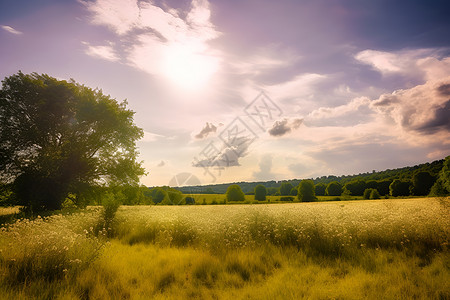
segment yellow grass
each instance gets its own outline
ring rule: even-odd
[[[416,199],[307,203],[297,203],[280,205],[152,206],[120,207],[112,226],[113,237],[108,240],[97,225],[103,223],[98,208],[69,216],[58,216],[32,221],[21,221],[0,231],[0,299],[428,299],[449,299],[450,258],[448,248],[450,232],[448,199]],[[47,275],[52,268],[59,272],[57,277]]]

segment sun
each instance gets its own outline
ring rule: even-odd
[[[176,85],[185,89],[191,89],[193,90],[200,89],[205,86],[212,76],[218,69],[218,59],[213,56],[205,54],[195,49],[195,47],[179,44],[168,45],[166,50],[163,65],[163,72],[166,77]]]

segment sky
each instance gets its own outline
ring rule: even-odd
[[[64,80],[72,79],[92,88],[98,88],[119,101],[127,99],[129,108],[135,111],[135,123],[144,130],[144,137],[137,144],[147,175],[140,179],[146,186],[202,184],[312,178],[325,175],[349,175],[415,165],[450,156],[450,5],[449,1],[381,0],[257,0],[177,0],[157,1],[145,0],[0,0],[0,79],[21,71],[43,73]]]

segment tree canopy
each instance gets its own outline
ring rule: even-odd
[[[144,170],[137,160],[136,140],[142,137],[143,131],[133,123],[134,112],[128,109],[126,100],[120,103],[98,89],[94,90],[73,81],[58,80],[45,74],[32,73],[27,75],[20,72],[3,80],[0,92],[0,182],[13,184],[18,203],[35,210],[46,209],[58,209],[66,196],[71,193],[76,195],[76,203],[81,204],[86,191],[92,186],[102,186],[114,184],[137,184],[139,176],[144,174]]]
[[[255,188],[255,200],[261,201],[265,201],[266,199],[267,191],[265,187],[266,186],[261,185],[257,185]]]
[[[282,182],[280,188],[280,195],[285,196],[291,195],[290,194],[293,187],[293,185],[289,182]]]
[[[299,185],[298,190],[298,197],[299,201],[304,202],[311,202],[317,200],[316,196],[315,195],[315,188],[313,180],[302,180]]]
[[[239,185],[230,185],[228,188],[226,193],[227,201],[244,201],[245,199],[245,195]]]

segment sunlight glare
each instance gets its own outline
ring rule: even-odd
[[[195,50],[195,48],[184,45],[177,44],[168,46],[166,53],[164,64],[164,73],[166,77],[178,86],[187,89],[198,89],[203,87],[217,70],[218,66],[218,62],[216,57],[203,54]]]

